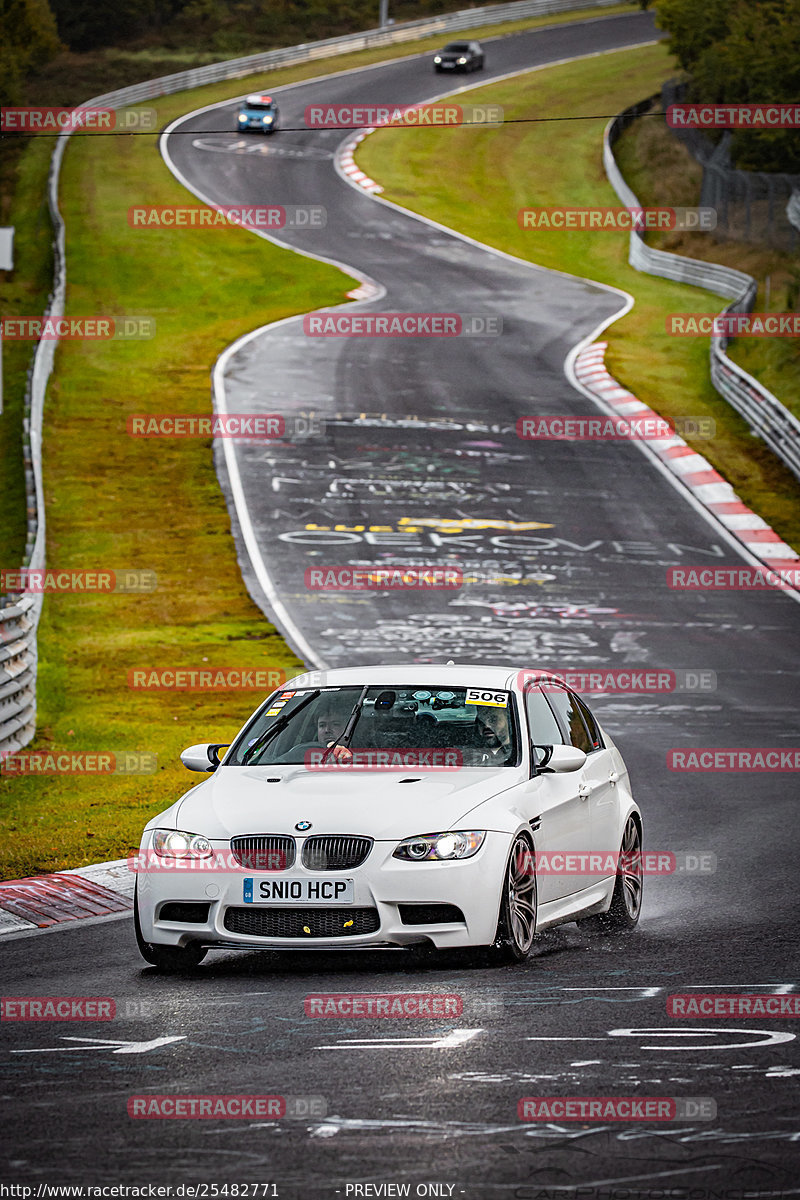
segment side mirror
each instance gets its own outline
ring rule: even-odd
[[[181,762],[188,770],[202,772],[212,772],[216,769],[220,762],[219,752],[227,748],[227,744],[198,744],[185,749],[180,755]]]
[[[550,773],[567,773],[579,770],[585,765],[587,756],[583,751],[575,747],[566,745],[540,746],[532,743],[532,756],[536,750],[544,750],[544,755],[538,763],[534,762],[533,774]]]

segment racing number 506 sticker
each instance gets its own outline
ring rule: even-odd
[[[500,707],[508,707],[508,694],[505,692],[498,692],[486,689],[474,688],[467,688],[465,698],[465,704],[470,704]]]

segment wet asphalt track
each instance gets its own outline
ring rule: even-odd
[[[619,298],[593,285],[520,266],[376,204],[339,180],[328,157],[344,135],[284,132],[273,141],[304,156],[203,150],[190,135],[169,138],[172,158],[200,191],[218,203],[323,203],[328,227],[294,244],[350,264],[388,289],[377,309],[493,313],[503,318],[502,338],[448,341],[340,340],[309,345],[295,321],[258,337],[228,361],[229,411],[317,411],[328,419],[328,438],[288,447],[239,446],[237,458],[256,536],[280,598],[317,662],[495,660],[565,667],[654,665],[716,672],[713,692],[598,699],[593,706],[624,749],[644,816],[648,848],[714,852],[716,873],[649,880],[642,923],[632,939],[593,940],[571,925],[543,936],[535,956],[520,968],[476,966],[455,955],[424,963],[398,955],[214,955],[190,978],[168,979],[141,967],[127,919],[4,939],[4,995],[113,995],[121,1015],[114,1023],[3,1025],[5,1180],[27,1183],[274,1182],[284,1198],[354,1196],[353,1184],[443,1185],[442,1196],[492,1197],[631,1196],[800,1195],[796,1116],[797,1022],[773,1019],[680,1023],[666,1017],[666,995],[695,990],[774,991],[792,987],[796,957],[796,788],[792,775],[674,774],[665,767],[670,746],[797,746],[798,607],[783,595],[673,593],[663,582],[670,564],[741,562],[726,540],[631,445],[520,442],[513,433],[516,417],[533,412],[587,413],[591,406],[567,384],[562,365],[572,345],[620,307]],[[301,584],[305,567],[321,564],[410,562],[456,562],[468,571],[532,581],[513,585],[475,584],[410,605],[406,595],[310,597]],[[522,1124],[515,1116],[522,1095],[713,1096],[718,1117],[654,1127]],[[322,1096],[328,1115],[271,1122],[133,1121],[125,1113],[129,1095],[167,1092]],[[490,42],[487,76],[652,37],[649,14],[634,14]],[[314,1020],[304,1017],[303,996],[324,991],[449,991],[464,997],[464,1015],[453,1021]],[[281,104],[288,125],[314,100],[419,100],[446,86],[423,59],[288,90]],[[232,104],[188,120],[230,144]],[[65,1040],[71,1036],[142,1043],[133,1052]],[[442,525],[444,518],[491,522],[486,527]],[[669,1037],[676,1026],[704,1036]]]

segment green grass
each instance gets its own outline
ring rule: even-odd
[[[661,415],[674,422],[690,416],[712,418],[717,426],[714,440],[686,438],[734,485],[742,500],[756,510],[789,543],[800,549],[800,484],[717,393],[709,381],[707,338],[670,338],[665,331],[665,314],[684,311],[719,311],[721,300],[712,294],[639,273],[627,265],[628,235],[614,232],[521,230],[516,220],[519,208],[560,205],[619,205],[602,167],[602,138],[605,120],[526,122],[525,117],[614,113],[657,91],[673,68],[665,47],[660,45],[599,56],[575,66],[552,67],[469,92],[469,100],[503,105],[506,121],[502,129],[480,131],[463,127],[424,130],[411,137],[407,129],[383,130],[367,138],[358,151],[358,165],[385,187],[385,197],[519,258],[623,288],[635,296],[635,307],[602,335],[610,343],[606,361],[612,374]],[[738,246],[734,251],[735,263],[748,271],[748,253]],[[641,199],[645,199],[641,176],[629,180]],[[696,195],[673,203],[698,203]],[[652,169],[658,177],[662,164],[656,161]],[[642,174],[650,163],[643,155]]]
[[[633,124],[618,141],[615,154],[626,179],[644,205],[696,205],[699,201],[703,169],[669,131],[662,120],[648,117]],[[746,271],[760,283],[754,311],[786,312],[797,306],[791,295],[800,281],[797,264],[786,253],[763,245],[718,239],[712,234],[668,233],[651,237],[651,243],[659,248]],[[795,415],[800,417],[800,340],[783,338],[759,339],[737,338],[729,345],[728,354],[778,397]]]
[[[143,823],[195,781],[176,760],[181,748],[200,739],[228,741],[261,696],[256,693],[132,692],[126,680],[131,667],[203,666],[294,671],[301,665],[248,598],[237,565],[227,512],[214,472],[210,440],[144,440],[126,435],[126,415],[149,412],[204,413],[210,411],[209,371],[221,349],[255,326],[301,311],[342,301],[353,281],[335,269],[292,254],[234,228],[210,231],[131,230],[126,221],[128,205],[194,202],[163,167],[154,138],[84,139],[70,144],[62,176],[61,205],[67,228],[69,314],[155,315],[158,336],[145,342],[61,342],[47,402],[43,453],[47,511],[48,565],[61,568],[149,568],[158,574],[158,590],[138,596],[54,595],[46,598],[39,636],[39,728],[32,748],[83,751],[147,750],[160,756],[157,774],[114,778],[85,776],[0,778],[0,867],[5,878],[122,856],[136,846]],[[195,102],[193,95],[159,104],[159,122],[172,118]]]
[[[8,185],[13,184],[13,200],[7,191],[0,222],[14,227],[14,271],[0,273],[0,309],[4,316],[34,316],[43,313],[52,284],[51,226],[46,198],[46,187],[52,144],[43,140],[38,142],[29,141],[26,152],[17,158],[3,181]],[[26,540],[26,502],[22,452],[22,418],[26,375],[33,355],[34,342],[4,339],[2,349],[3,410],[0,423],[0,566],[15,567],[21,562]]]

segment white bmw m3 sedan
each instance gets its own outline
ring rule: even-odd
[[[210,949],[490,948],[494,958],[525,960],[540,930],[573,920],[617,932],[634,928],[642,901],[642,820],[621,754],[583,701],[551,674],[530,669],[446,665],[336,669],[295,677],[263,702],[229,746],[212,743],[193,746],[180,755],[186,768],[210,775],[145,826],[136,866],[135,930],[144,960],[165,970],[194,967]]]

